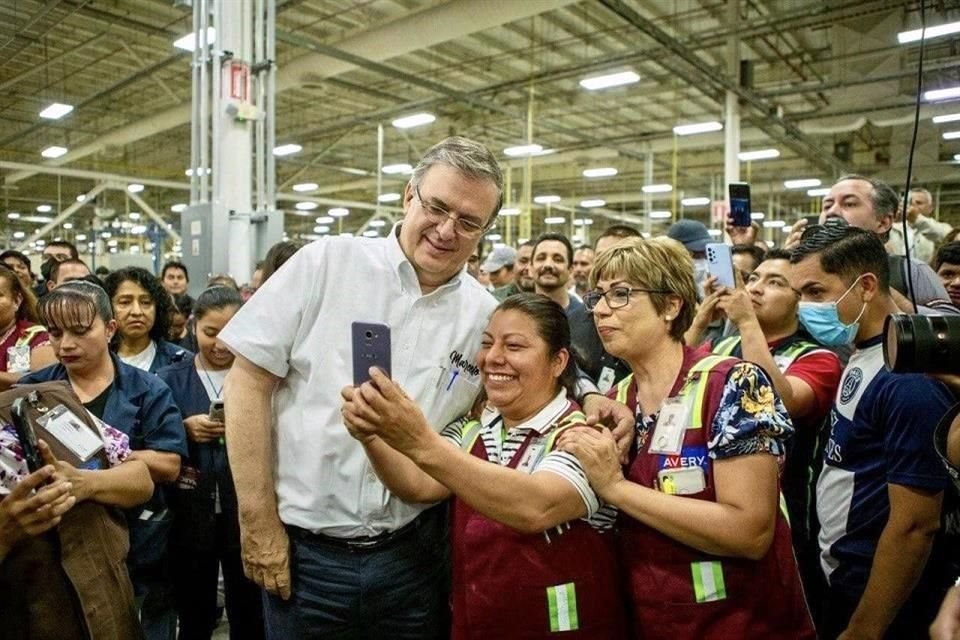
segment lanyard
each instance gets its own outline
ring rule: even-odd
[[[213,381],[207,369],[202,368],[207,380],[209,383],[212,390],[214,391],[216,399],[220,399],[223,389],[223,385],[221,385],[219,390]]]

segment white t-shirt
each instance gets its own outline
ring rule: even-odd
[[[137,354],[130,356],[120,356],[121,361],[131,366],[148,372],[157,354],[157,346],[155,342],[151,340],[147,348]]]
[[[385,323],[391,330],[392,377],[417,402],[430,424],[439,430],[468,411],[482,387],[475,359],[486,323],[497,301],[464,271],[431,293],[423,296],[413,268],[398,244],[395,228],[388,238],[323,238],[299,250],[237,313],[218,337],[234,351],[283,380],[273,397],[276,456],[276,489],[282,522],[336,537],[368,536],[394,530],[413,520],[426,507],[406,504],[391,494],[378,479],[361,446],[349,435],[342,421],[340,389],[352,384],[351,322]]]
[[[220,370],[211,370],[202,368],[199,364],[195,362],[195,366],[198,376],[202,382],[209,399],[212,401],[222,399],[222,395],[226,377],[229,372],[229,368]]]

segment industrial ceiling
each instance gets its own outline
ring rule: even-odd
[[[677,136],[674,126],[723,120],[725,94],[736,91],[741,110],[741,151],[776,149],[780,157],[740,163],[741,178],[753,184],[754,210],[787,224],[818,209],[818,197],[783,185],[787,179],[819,179],[824,187],[844,172],[864,173],[903,186],[913,127],[920,42],[899,44],[897,34],[920,26],[920,3],[885,0],[738,0],[732,16],[728,0],[277,0],[277,144],[300,144],[300,152],[277,158],[277,186],[289,236],[311,238],[327,207],[344,202],[351,213],[330,225],[330,232],[382,232],[367,226],[382,194],[402,192],[407,175],[386,174],[377,193],[377,126],[385,125],[384,165],[415,162],[424,149],[450,133],[484,141],[511,171],[508,204],[523,207],[528,196],[557,195],[558,203],[532,205],[532,232],[550,228],[573,231],[576,220],[593,220],[592,231],[623,220],[657,231],[665,223],[648,221],[651,210],[698,218],[711,225],[709,205],[681,205],[693,197],[722,200],[724,131]],[[170,207],[188,201],[190,141],[191,55],[172,44],[192,30],[192,11],[184,0],[0,0],[0,237],[15,247],[109,174],[118,182],[144,184],[139,196],[177,229],[180,217]],[[960,139],[944,139],[960,122],[936,123],[931,118],[960,112],[960,99],[921,102],[914,179],[936,194],[940,217],[960,225]],[[90,237],[95,205],[115,210],[113,243],[119,251],[143,244],[139,204],[121,191],[105,191],[46,237]],[[926,39],[922,91],[960,87],[960,33]],[[928,27],[960,20],[960,0],[925,3]],[[639,81],[594,92],[579,85],[584,78],[633,70]],[[402,130],[390,125],[396,118],[424,111],[437,117],[431,124]],[[528,159],[505,156],[504,149],[530,141],[550,152]],[[56,121],[37,116],[50,103],[70,104],[74,110]],[[45,159],[40,153],[53,145],[68,149],[59,159]],[[646,195],[642,186],[669,183],[674,190]],[[588,178],[584,169],[616,169],[616,175]],[[379,207],[384,218],[399,211],[387,196]],[[309,212],[294,208],[304,198],[324,203]],[[504,219],[497,230],[516,239],[518,229]],[[294,184],[317,183],[314,191],[297,194]],[[602,206],[581,207],[583,200],[604,200]],[[778,228],[765,231],[776,242]]]

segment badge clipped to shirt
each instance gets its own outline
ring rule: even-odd
[[[681,451],[684,437],[689,417],[689,408],[682,398],[668,398],[660,410],[649,447],[649,452],[666,455],[678,455]]]
[[[610,367],[604,366],[602,369],[597,381],[597,387],[601,393],[606,394],[613,386],[615,378],[615,371]]]
[[[518,463],[516,469],[522,472],[529,473],[539,462],[544,451],[545,445],[531,443],[526,449]]]
[[[22,373],[30,371],[30,355],[31,357],[30,346],[27,344],[14,345],[7,349],[7,372],[14,373]]]
[[[49,411],[38,419],[39,424],[82,462],[86,462],[104,448],[103,440],[80,419],[65,406],[60,404]]]

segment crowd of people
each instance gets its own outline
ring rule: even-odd
[[[46,585],[0,604],[4,619],[31,638],[211,638],[225,607],[231,638],[645,638],[924,638],[960,568],[957,492],[951,485],[949,441],[960,451],[960,425],[950,431],[960,392],[955,378],[888,371],[883,360],[884,322],[890,314],[960,315],[960,244],[953,229],[935,219],[931,193],[914,188],[903,216],[895,189],[868,176],[844,175],[829,189],[818,221],[796,223],[781,247],[767,247],[754,227],[726,225],[736,286],[721,286],[706,262],[707,244],[718,241],[697,220],[680,220],[653,238],[628,225],[609,225],[591,245],[576,246],[563,233],[547,232],[517,247],[498,245],[483,257],[482,240],[503,205],[503,177],[495,157],[480,143],[452,136],[426,151],[403,196],[404,217],[385,238],[329,237],[304,246],[284,241],[270,249],[248,286],[214,275],[194,300],[186,265],[170,261],[158,275],[133,267],[94,275],[67,241],[47,244],[39,284],[24,254],[0,253],[0,414],[5,420],[16,397],[54,405],[40,408],[41,466],[31,470],[16,428],[0,430],[0,584],[15,584],[27,567],[40,567]],[[102,439],[95,457],[64,457],[51,418],[72,411]],[[367,369],[357,364],[354,322],[388,327],[389,359]],[[109,564],[111,580],[81,580],[69,567],[79,561]],[[933,632],[960,626],[960,595],[950,594]],[[97,525],[104,533],[77,544],[77,530]],[[36,598],[26,613],[11,608]]]

